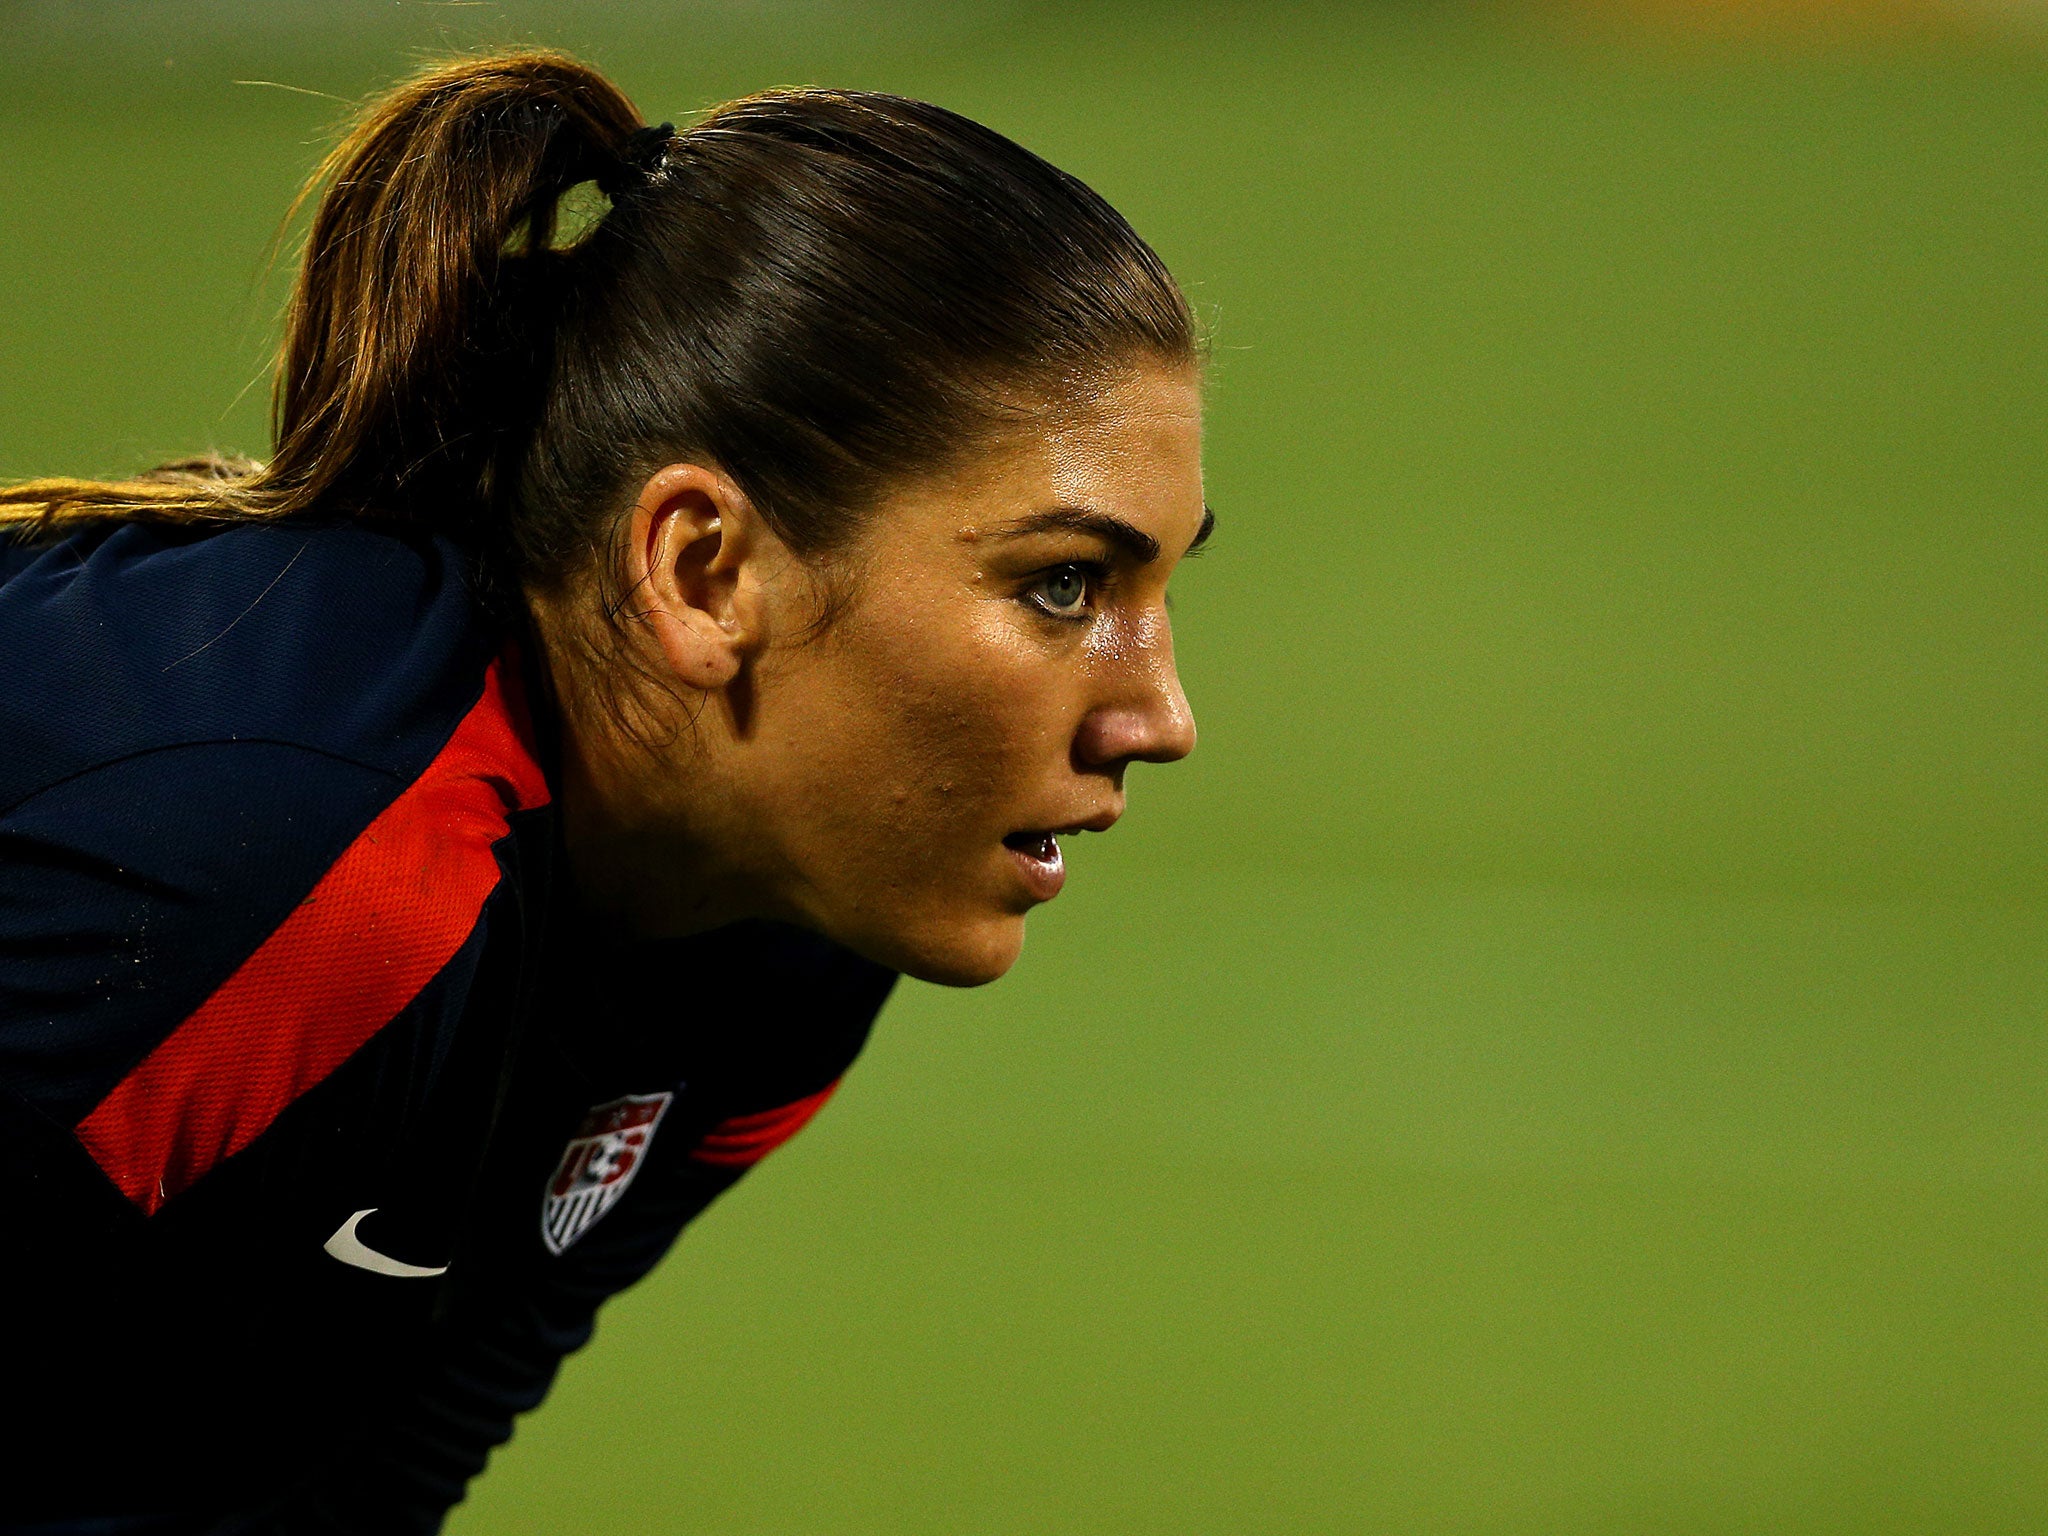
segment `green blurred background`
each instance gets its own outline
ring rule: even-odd
[[[610,69],[655,119],[770,83],[841,83],[925,95],[987,121],[1095,182],[1161,247],[1215,330],[1208,476],[1222,531],[1176,584],[1179,639],[1204,743],[1187,766],[1136,774],[1131,818],[1086,846],[1013,977],[975,994],[906,986],[832,1111],[705,1219],[656,1277],[607,1311],[598,1337],[486,1476],[452,1531],[766,1536],[1351,1533],[2039,1533],[2048,1527],[2048,439],[2040,429],[2048,348],[2048,17],[1927,10],[1552,13],[1408,6],[252,3],[0,8],[0,474],[121,469],[199,446],[263,448],[263,363],[279,288],[263,246],[343,108],[441,46],[557,42]]]

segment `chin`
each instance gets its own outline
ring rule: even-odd
[[[1025,924],[1022,915],[1003,915],[982,921],[877,937],[879,942],[849,944],[867,957],[918,980],[951,987],[976,987],[999,979],[1011,969],[1022,951]]]

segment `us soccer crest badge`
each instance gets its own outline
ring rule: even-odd
[[[617,1203],[639,1171],[660,1121],[674,1098],[672,1091],[649,1095],[629,1095],[592,1107],[567,1145],[546,1190],[541,1219],[542,1239],[550,1252],[559,1257]]]

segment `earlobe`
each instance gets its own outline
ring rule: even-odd
[[[637,597],[633,606],[678,682],[697,692],[727,687],[740,672],[746,640],[737,610],[738,571],[751,507],[730,479],[704,466],[678,463],[659,470],[643,487],[630,514],[627,532],[627,576]]]

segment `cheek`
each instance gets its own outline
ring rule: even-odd
[[[834,775],[841,794],[849,783],[859,788],[848,814],[913,861],[978,849],[1014,828],[1010,822],[1031,804],[1033,787],[1050,779],[1067,756],[1070,726],[1057,683],[1058,666],[997,624],[976,614],[977,623],[960,625],[945,633],[864,634],[854,637],[834,719],[819,723],[836,738]],[[904,874],[916,878],[914,862]]]
[[[1051,701],[1042,698],[1028,667],[985,646],[960,657],[926,654],[900,670],[882,701],[889,735],[877,766],[890,775],[901,810],[935,837],[943,837],[948,826],[962,823],[961,830],[1016,812],[1018,798],[1043,771],[1051,738],[1059,734]]]

